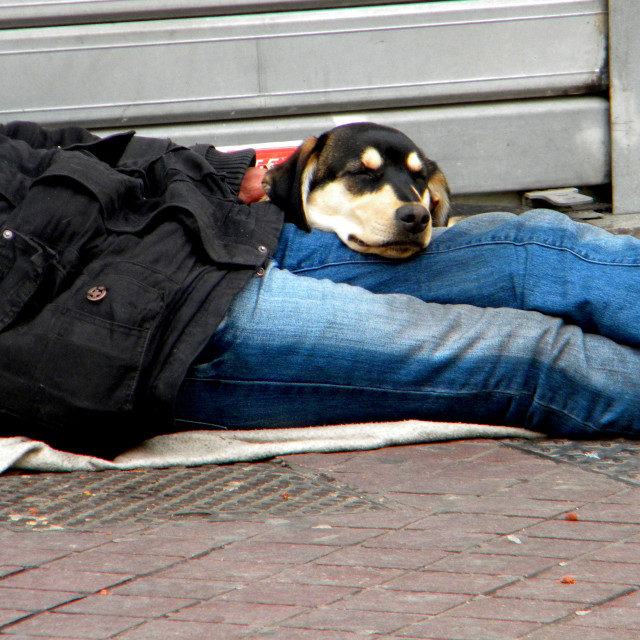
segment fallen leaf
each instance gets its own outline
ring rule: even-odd
[[[576,584],[576,580],[573,577],[569,575],[565,575],[558,581],[562,584]]]
[[[566,514],[564,519],[567,521],[578,521],[579,519],[578,514],[574,512],[570,512]]]

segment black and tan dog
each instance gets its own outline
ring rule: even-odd
[[[287,212],[288,219],[307,229],[312,228],[333,232],[350,248],[361,253],[374,253],[393,258],[404,258],[427,246],[431,237],[432,226],[446,226],[449,207],[449,189],[444,176],[434,161],[427,158],[420,148],[404,134],[392,128],[370,123],[359,123],[339,126],[317,137],[309,138],[285,161],[268,171],[262,184],[270,200]]]

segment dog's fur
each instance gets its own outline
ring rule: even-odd
[[[270,200],[282,208],[288,215],[288,219],[307,229],[313,228],[336,233],[347,246],[358,252],[379,254],[386,257],[405,258],[426,247],[431,239],[432,226],[446,226],[450,204],[449,188],[442,172],[413,141],[396,129],[371,123],[357,123],[337,127],[317,137],[308,138],[286,161],[267,171],[262,184]]]

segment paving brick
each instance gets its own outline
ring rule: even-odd
[[[109,541],[116,534],[112,533],[102,533],[65,529],[61,531],[36,530],[22,531],[15,531],[0,528],[0,548],[6,548],[10,545],[17,546],[24,549],[40,549],[57,550],[69,552],[80,551],[95,547]]]
[[[432,593],[420,591],[401,591],[382,588],[371,588],[338,603],[333,609],[346,609],[382,612],[413,613],[427,615],[442,613],[467,601],[471,596],[448,593]]]
[[[337,469],[341,468],[358,471],[370,475],[375,475],[379,467],[396,467],[401,464],[403,469],[411,469],[423,476],[462,460],[474,458],[495,448],[495,443],[462,441],[456,443],[456,448],[438,444],[410,445],[376,450],[330,454],[316,454],[297,456],[287,456],[286,461],[314,468]],[[417,465],[414,470],[412,465]]]
[[[402,528],[423,517],[423,513],[417,513],[413,510],[397,511],[376,510],[376,511],[349,513],[334,513],[329,516],[317,517],[310,519],[305,519],[305,522],[311,526],[330,524],[335,527],[341,527],[375,529],[393,530]]]
[[[559,581],[562,579],[539,579],[534,578],[516,582],[500,589],[495,592],[493,596],[500,597],[521,598],[572,602],[592,605],[625,595],[633,588],[627,585],[611,583],[601,583],[576,580],[574,584]]]
[[[146,623],[134,629],[124,632],[117,636],[117,640],[238,640],[246,637],[249,629],[245,626],[226,624],[215,624],[185,621],[167,620],[155,620]]]
[[[638,635],[637,631],[627,631],[620,629],[611,630],[600,628],[592,628],[580,626],[576,626],[570,622],[560,624],[547,626],[526,636],[526,640],[571,640],[576,637],[582,640],[638,640]]]
[[[532,518],[549,518],[563,514],[580,506],[582,502],[566,501],[560,501],[525,498],[511,495],[511,489],[494,496],[481,496],[473,498],[467,497],[461,500],[451,501],[448,512],[459,512],[471,514],[475,513],[482,514],[495,514],[505,516],[516,516]]]
[[[562,618],[576,611],[575,602],[554,602],[529,599],[511,598],[481,597],[456,609],[454,615],[458,617],[483,618],[499,620],[508,620],[524,622],[549,623]]]
[[[115,573],[119,573],[131,576],[145,573],[168,567],[177,562],[177,558],[143,554],[137,553],[125,554],[103,551],[102,547],[98,549],[92,549],[48,563],[48,568],[57,571],[85,571]]]
[[[456,494],[480,496],[499,491],[514,485],[518,481],[508,478],[494,478],[476,470],[472,477],[447,467],[444,472],[431,475],[427,477],[423,476],[397,483],[393,489],[398,492],[436,494]]]
[[[109,591],[115,595],[151,596],[183,598],[191,598],[201,600],[208,599],[234,589],[238,586],[232,583],[211,580],[170,578],[160,578],[156,576],[149,576],[134,580]]]
[[[217,547],[209,540],[198,538],[191,538],[148,535],[115,539],[99,548],[100,553],[109,553],[133,555],[142,554],[156,556],[156,555],[180,558],[189,557],[206,552]]]
[[[640,607],[640,588],[634,587],[630,593],[624,595],[611,604],[615,606],[626,607]]]
[[[461,448],[454,453],[430,448],[422,445],[414,446],[408,445],[367,451],[362,455],[355,456],[341,465],[353,470],[359,470],[364,472],[375,473],[378,467],[393,467],[397,469],[397,465],[401,464],[403,469],[408,468],[425,473],[432,473],[440,467],[448,466],[459,461],[478,456],[488,449],[484,447],[471,446],[467,448]],[[424,464],[428,459],[429,465]],[[414,468],[410,465],[419,465]]]
[[[0,611],[0,625],[5,625],[17,621],[27,616],[32,612],[25,610],[20,610],[5,608],[5,604],[3,601]],[[7,602],[6,607],[10,606]]]
[[[8,640],[45,640],[43,639],[50,640],[46,636],[40,635],[34,635],[14,634],[10,633],[10,628],[8,628],[4,637]],[[85,638],[81,638],[77,637],[72,638],[68,636],[57,636],[54,640],[85,640]]]
[[[456,533],[464,532],[471,533],[500,534],[504,535],[516,532],[543,521],[539,518],[533,518],[512,516],[457,513],[439,513],[427,517],[408,525],[407,529],[420,529],[438,531],[441,535],[443,531]]]
[[[199,602],[193,599],[147,596],[102,594],[87,597],[57,608],[56,612],[67,613],[81,613],[109,615],[116,615],[147,618],[157,617]]]
[[[538,624],[525,622],[451,617],[438,616],[410,626],[398,632],[395,637],[402,638],[418,638],[432,640],[513,640],[517,638],[521,638],[538,627]]]
[[[349,565],[363,567],[395,568],[404,569],[418,569],[431,564],[444,557],[448,554],[443,551],[439,551],[407,549],[387,549],[355,547],[340,549],[322,558],[316,564]]]
[[[361,634],[342,631],[331,631],[315,629],[310,630],[304,629],[288,629],[281,627],[271,629],[261,629],[254,634],[256,635],[244,636],[248,638],[263,639],[267,640],[271,638],[278,640],[371,640],[371,634]]]
[[[389,581],[384,584],[386,589],[412,590],[419,591],[474,595],[487,594],[518,580],[517,576],[501,575],[489,575],[468,573],[466,574],[423,570],[425,571],[415,571]]]
[[[520,543],[510,538],[504,536],[482,545],[477,551],[482,553],[524,556],[538,556],[561,559],[572,559],[578,556],[599,551],[608,544],[600,541],[571,540],[555,538],[540,538],[528,536],[526,532],[514,534]]]
[[[284,621],[308,610],[307,608],[299,606],[242,602],[231,602],[217,598],[206,602],[191,606],[174,613],[170,613],[167,617],[176,620],[232,624],[255,625],[270,625]]]
[[[563,518],[545,522],[528,528],[527,535],[534,537],[555,538],[581,540],[590,540],[615,542],[640,534],[640,524],[618,524],[576,521],[568,521]]]
[[[18,566],[6,565],[2,565],[0,568],[0,579],[15,573],[20,572],[25,568]]]
[[[447,510],[452,501],[457,501],[467,498],[465,497],[447,494],[433,494],[398,492],[390,490],[384,493],[389,502],[395,505],[401,505],[405,507],[410,507],[419,510],[420,514],[437,513]]]
[[[423,454],[431,454],[435,460],[445,460],[451,462],[478,457],[492,451],[502,448],[502,445],[493,441],[480,438],[456,441],[454,446],[452,447],[450,442],[440,443],[429,443],[421,444],[416,447]],[[413,445],[406,448],[413,449]]]
[[[330,472],[331,477],[341,484],[349,486],[365,494],[380,495],[389,490],[394,490],[407,484],[407,478],[419,476],[423,479],[433,473],[433,469],[426,473],[424,471],[424,463],[414,464],[409,463],[402,465],[403,473],[398,475],[398,467],[394,465],[384,465],[376,463],[370,463],[359,470],[351,465],[347,468],[337,468]]]
[[[38,589],[84,593],[90,593],[122,583],[128,577],[121,574],[103,573],[86,571],[56,570],[48,568],[36,568],[6,577],[0,583],[2,587],[14,587],[30,589]]]
[[[609,496],[606,502],[610,504],[627,504],[640,505],[640,487],[635,487],[633,488],[628,488],[614,495]]]
[[[430,479],[449,477],[467,478],[472,482],[483,482],[489,479],[502,480],[502,486],[507,487],[513,486],[545,473],[549,470],[549,462],[534,457],[516,452],[514,458],[502,460],[496,459],[505,455],[512,456],[507,450],[503,449],[477,456],[472,459],[459,461],[431,475]]]
[[[504,555],[494,555],[475,552],[470,553],[451,555],[429,565],[428,570],[457,572],[462,574],[475,573],[498,575],[512,575],[526,577],[534,575],[542,571],[557,567],[558,559],[543,557],[524,557]]]
[[[376,537],[386,532],[386,529],[359,528],[336,527],[322,524],[311,526],[298,526],[276,527],[270,528],[267,532],[256,537],[255,540],[286,543],[325,545],[332,546],[346,546],[359,543]]]
[[[383,584],[403,574],[404,570],[398,569],[376,568],[367,568],[352,566],[307,564],[297,567],[289,568],[276,575],[271,579],[285,583],[329,585],[360,588]]]
[[[40,635],[50,639],[62,637],[82,638],[88,640],[100,640],[109,638],[118,633],[134,627],[140,624],[140,619],[121,616],[112,616],[52,613],[46,613],[18,622],[5,632],[13,634]]]
[[[313,469],[332,469],[345,463],[357,458],[359,453],[349,452],[337,452],[333,453],[323,453],[295,454],[289,455],[282,459],[289,465],[293,466],[297,465]]]
[[[368,489],[389,491],[404,487],[408,490],[421,492],[425,485],[425,480],[435,477],[439,474],[448,474],[456,476],[465,471],[467,464],[474,475],[478,475],[481,481],[493,475],[511,478],[513,474],[507,468],[507,464],[497,464],[488,471],[497,470],[497,474],[478,472],[477,465],[469,460],[482,460],[487,450],[478,449],[466,452],[461,451],[459,456],[448,457],[441,451],[431,451],[417,447],[401,447],[380,451],[364,452],[360,455],[332,468],[332,474],[351,485]],[[535,465],[540,463],[533,458],[528,457]],[[398,473],[398,468],[402,468],[402,473]]]
[[[640,586],[640,572],[636,564],[629,563],[602,562],[595,560],[579,559],[560,566],[553,567],[542,573],[538,577],[559,579],[564,575],[571,575],[577,580],[606,583],[611,583]]]
[[[549,468],[555,466],[554,463],[523,451],[499,444],[498,446],[494,446],[484,453],[475,458],[474,462],[485,467],[494,464],[499,466],[512,467],[516,470],[524,468],[533,468],[537,469],[541,472],[548,472]]]
[[[338,609],[333,607],[325,609],[316,609],[298,616],[282,623],[282,626],[307,629],[338,630],[371,635],[391,633],[412,623],[421,621],[425,616],[407,613],[377,612],[370,611]]]
[[[637,607],[601,606],[591,610],[589,614],[582,616],[577,616],[572,620],[572,624],[577,627],[602,628],[606,629],[635,630],[640,631],[640,612]]]
[[[3,608],[19,609],[29,611],[41,611],[78,598],[79,594],[75,592],[58,591],[38,589],[7,588],[0,586],[0,603]]]
[[[598,503],[596,504],[588,504],[576,511],[580,521],[586,522],[627,523],[636,524],[640,523],[640,516],[638,513],[637,505],[631,504],[608,504]]]
[[[209,521],[198,518],[185,518],[178,522],[168,522],[155,527],[149,531],[149,535],[189,538],[205,538],[212,548],[247,539],[265,530],[264,524],[260,522],[232,521]]]
[[[204,558],[182,563],[169,569],[156,573],[156,577],[171,579],[208,580],[214,579],[224,582],[231,583],[237,586],[249,582],[269,577],[290,566],[283,563],[254,562],[250,560],[243,560],[231,558],[213,558],[209,556]]]
[[[220,560],[232,560],[241,559],[250,561],[257,564],[265,562],[270,563],[295,564],[311,561],[331,553],[332,548],[325,545],[299,545],[292,543],[267,542],[250,540],[232,544],[222,549],[213,551],[205,558],[213,562]]]
[[[27,547],[22,546],[18,544],[11,544],[0,548],[0,563],[16,565],[23,567],[34,567],[49,561],[57,559],[65,556],[67,552],[56,550]]]
[[[229,601],[308,606],[319,606],[328,604],[347,597],[354,593],[357,589],[346,587],[316,585],[292,584],[264,581],[226,593],[215,600],[222,600]]]
[[[602,561],[623,562],[640,564],[640,542],[622,542],[603,546],[589,555],[589,559]]]
[[[493,534],[470,533],[449,530],[445,536],[441,530],[406,530],[389,532],[361,543],[364,548],[397,549],[413,549],[417,550],[430,549],[437,549],[447,551],[460,551],[478,546],[487,541],[493,539]]]
[[[553,470],[535,478],[530,479],[509,489],[510,496],[516,497],[555,501],[588,502],[615,495],[620,493],[623,485],[618,481],[570,466],[559,466],[553,463]]]

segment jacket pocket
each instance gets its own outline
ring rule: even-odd
[[[44,309],[41,320],[48,326],[47,335],[42,337],[42,353],[36,376],[40,409],[43,414],[62,415],[77,408],[113,412],[127,411],[134,408],[139,381],[143,371],[150,341],[162,317],[165,304],[163,292],[148,282],[156,277],[142,266],[125,263],[120,263],[95,270],[78,279],[73,288]]]
[[[7,326],[15,320],[43,281],[48,268],[52,268],[55,261],[55,254],[45,245],[16,231],[9,227],[5,227],[0,230],[0,331],[4,330]]]

